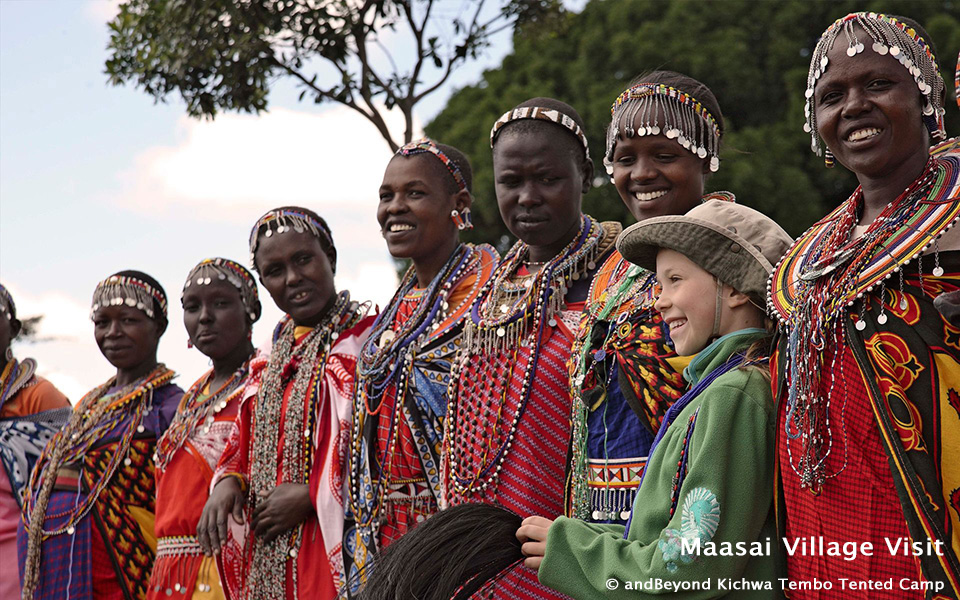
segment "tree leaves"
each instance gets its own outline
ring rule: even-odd
[[[721,170],[708,181],[708,190],[732,190],[741,202],[766,212],[795,236],[847,197],[857,187],[854,177],[842,167],[826,170],[822,161],[809,151],[809,136],[803,132],[803,95],[810,53],[823,30],[834,20],[852,11],[867,10],[910,16],[925,26],[936,43],[942,73],[949,84],[960,46],[960,25],[955,0],[895,0],[811,2],[800,0],[758,2],[751,0],[593,0],[579,13],[543,17],[550,26],[527,29],[518,21],[513,50],[499,68],[486,71],[481,82],[457,91],[446,107],[426,128],[428,134],[469,154],[473,164],[475,229],[469,232],[470,241],[504,240],[501,247],[507,247],[511,238],[500,220],[494,192],[489,130],[496,118],[521,101],[537,96],[551,96],[572,104],[584,119],[597,170],[603,173],[600,163],[611,102],[637,74],[662,68],[682,72],[707,84],[719,99],[726,125]],[[584,198],[584,210],[601,219],[632,220],[612,185],[602,179]],[[960,118],[948,93],[947,132],[960,134]]]

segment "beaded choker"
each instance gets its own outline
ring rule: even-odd
[[[335,304],[323,321],[297,343],[295,339],[295,323],[287,316],[278,324],[270,357],[256,400],[253,439],[251,451],[250,488],[247,498],[252,510],[260,496],[276,487],[278,481],[304,484],[308,481],[314,453],[313,436],[321,403],[315,396],[321,393],[329,351],[341,333],[356,326],[366,313],[367,305],[352,304],[347,290],[338,294]],[[246,587],[252,599],[285,598],[287,582],[287,560],[297,557],[302,539],[302,525],[285,532],[270,543],[264,543],[260,537],[254,536],[253,557]],[[280,414],[283,414],[283,444],[280,443]],[[294,567],[292,586],[298,590],[297,571]],[[284,402],[285,391],[293,379],[288,401]]]
[[[471,318],[466,324],[464,346],[475,352],[505,351],[516,346],[530,331],[539,330],[543,325],[556,326],[554,315],[563,305],[567,290],[571,285],[596,267],[596,260],[601,252],[601,242],[605,237],[604,227],[590,216],[582,215],[580,228],[577,234],[565,248],[533,275],[517,276],[530,250],[522,241],[515,244],[481,292],[471,311]]]
[[[807,78],[804,131],[811,134],[811,148],[818,156],[823,154],[822,141],[818,133],[814,104],[814,93],[817,81],[826,71],[829,64],[828,53],[842,34],[847,42],[847,55],[852,57],[863,52],[866,47],[857,34],[857,28],[864,30],[872,41],[871,50],[880,55],[889,55],[899,62],[909,71],[925,101],[923,112],[924,122],[933,140],[945,139],[944,110],[942,102],[945,86],[931,48],[917,31],[892,16],[870,12],[859,12],[850,14],[836,21],[823,33],[814,50]]]
[[[772,272],[768,305],[787,332],[787,349],[782,361],[786,366],[787,402],[786,442],[792,468],[800,478],[802,486],[818,492],[827,480],[843,471],[847,462],[834,473],[826,472],[826,461],[834,445],[830,425],[834,381],[843,379],[842,372],[834,374],[833,365],[847,343],[843,323],[858,302],[864,303],[855,325],[856,330],[864,330],[867,307],[863,297],[879,285],[881,297],[885,296],[887,280],[897,273],[902,292],[904,266],[916,258],[922,274],[921,254],[960,218],[960,203],[956,202],[959,170],[957,159],[949,156],[938,160],[936,149],[920,177],[894,201],[888,204],[860,238],[850,241],[862,201],[862,192],[859,188],[849,200],[801,236]],[[887,323],[886,304],[880,301],[876,322],[880,325]],[[827,347],[833,350],[832,364],[824,364],[823,352]],[[935,252],[933,274],[939,277],[943,272]],[[827,393],[822,392],[821,377],[830,377]]]
[[[92,302],[91,317],[102,306],[115,306],[124,305],[143,311],[150,319],[154,318],[154,301],[158,304],[164,319],[167,315],[167,300],[164,294],[144,281],[130,276],[114,275],[100,282],[95,289]]]
[[[701,159],[710,158],[710,170],[715,173],[719,168],[719,151],[721,131],[715,118],[696,98],[678,89],[659,83],[638,83],[621,93],[611,107],[611,124],[607,131],[604,165],[609,176],[613,173],[613,152],[618,139],[622,137],[638,137],[663,134],[669,139],[674,139],[683,147]]]
[[[208,433],[216,415],[222,410],[243,391],[243,384],[249,369],[250,357],[219,389],[203,398],[203,391],[210,384],[214,377],[214,370],[210,370],[188,390],[180,402],[173,420],[167,430],[158,442],[154,458],[156,469],[161,471],[166,468],[176,451],[200,428],[204,433]]]
[[[411,142],[403,146],[395,154],[403,156],[411,156],[419,154],[428,153],[432,154],[438,158],[444,166],[450,173],[460,191],[467,190],[467,185],[458,165],[445,154],[437,145],[434,141],[428,138],[423,138],[420,140]]]
[[[169,382],[176,374],[160,363],[150,374],[128,386],[107,395],[116,382],[115,377],[90,392],[82,398],[67,424],[45,447],[30,478],[23,506],[23,523],[28,535],[27,553],[23,582],[23,597],[31,599],[38,579],[43,539],[64,534],[73,535],[77,524],[87,515],[122,463],[128,466],[132,463],[127,455],[134,435],[146,431],[141,421],[153,408],[153,391]],[[93,483],[92,488],[85,496],[79,497],[77,503],[62,526],[54,531],[47,531],[43,527],[49,502],[60,467],[80,460],[107,434],[129,417],[130,420],[104,470],[103,476]]]
[[[580,142],[584,149],[585,158],[589,160],[590,156],[588,142],[584,131],[572,117],[557,110],[541,107],[530,106],[517,108],[505,113],[496,121],[491,130],[490,137],[490,146],[493,147],[496,139],[503,127],[510,122],[524,119],[543,120],[557,124],[571,132]]]

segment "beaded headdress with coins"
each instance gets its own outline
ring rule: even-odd
[[[154,309],[159,307],[161,317],[166,321],[167,315],[167,299],[164,293],[143,280],[129,275],[123,275],[115,274],[105,279],[98,284],[93,294],[91,312],[91,316],[102,307],[123,305],[140,310],[152,319],[158,317]]]
[[[846,54],[851,57],[863,53],[867,46],[858,34],[858,28],[863,30],[870,39],[870,50],[880,55],[890,55],[909,71],[924,99],[923,120],[933,140],[945,139],[943,97],[945,86],[931,46],[913,27],[892,16],[870,12],[860,12],[849,14],[833,23],[822,35],[814,50],[808,74],[804,110],[806,119],[804,130],[812,135],[811,148],[817,155],[823,155],[823,143],[818,133],[814,105],[814,92],[817,81],[826,71],[829,65],[828,53],[842,35],[847,45]]]
[[[702,159],[710,157],[709,169],[715,173],[720,166],[719,153],[721,130],[717,120],[701,102],[688,93],[665,84],[652,82],[642,82],[633,85],[619,95],[611,107],[611,123],[607,131],[604,165],[609,176],[613,173],[613,153],[618,137],[638,137],[663,134],[669,139],[673,139],[690,152]]]
[[[323,220],[319,220],[307,213],[293,208],[282,208],[269,211],[260,218],[252,228],[249,240],[250,263],[252,268],[256,270],[255,254],[261,237],[268,237],[293,231],[298,233],[309,232],[320,240],[323,247],[328,249],[336,255],[336,251],[328,225]]]
[[[204,259],[193,268],[187,278],[183,288],[183,293],[192,286],[210,285],[213,281],[225,281],[232,285],[239,291],[244,308],[253,323],[259,318],[260,306],[257,285],[251,273],[237,262],[225,258],[217,257]]]
[[[6,288],[0,283],[0,311],[6,316],[8,320],[14,320],[16,313],[16,308],[12,297]]]

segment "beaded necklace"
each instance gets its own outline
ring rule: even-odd
[[[303,484],[308,480],[314,452],[313,436],[320,402],[317,397],[323,383],[328,353],[341,333],[357,325],[366,312],[367,306],[350,302],[349,293],[344,291],[338,294],[335,304],[323,321],[299,342],[295,344],[295,323],[287,316],[278,325],[270,358],[256,399],[248,506],[252,511],[260,495],[274,489],[279,481]],[[253,557],[244,593],[247,599],[271,599],[285,597],[287,584],[287,560],[297,557],[302,539],[302,525],[283,533],[271,543],[264,543],[260,537],[254,537]],[[293,382],[289,400],[284,409],[284,393],[292,378]],[[297,569],[294,569],[291,585],[297,590]],[[283,418],[283,444],[279,443],[281,414]],[[281,454],[281,465],[277,460],[278,448]]]
[[[512,281],[530,250],[521,240],[513,247],[479,295],[466,325],[464,348],[459,360],[452,366],[443,444],[442,505],[448,502],[448,485],[459,495],[483,491],[496,481],[509,452],[519,422],[524,413],[531,391],[532,375],[536,372],[544,329],[558,325],[553,315],[562,308],[569,285],[596,267],[595,259],[608,247],[607,241],[615,237],[593,218],[583,214],[579,233],[569,244],[534,275],[518,285]],[[495,355],[510,352],[509,368],[502,369],[500,398],[486,408],[496,411],[492,425],[483,424],[485,432],[483,455],[477,461],[468,450],[469,441],[462,431],[468,421],[486,421],[486,414],[476,415],[459,401],[460,374],[476,354]],[[521,347],[532,347],[521,378],[517,409],[509,426],[501,427],[516,361]],[[491,382],[472,382],[472,385],[489,386]]]
[[[158,364],[151,373],[129,385],[112,393],[106,393],[115,383],[116,377],[97,387],[82,398],[67,424],[45,447],[30,478],[23,508],[23,523],[28,535],[28,546],[23,584],[23,597],[32,597],[38,579],[43,540],[65,533],[72,535],[77,524],[88,514],[122,462],[128,466],[132,463],[127,455],[134,435],[146,431],[141,420],[153,410],[153,390],[167,384],[176,374],[162,364]],[[60,467],[84,459],[89,450],[108,433],[129,417],[130,421],[124,430],[113,454],[105,467],[103,476],[93,482],[90,491],[79,500],[62,526],[50,532],[43,528],[48,505]]]
[[[818,494],[826,481],[842,473],[847,466],[845,429],[843,425],[846,393],[839,400],[844,458],[841,466],[833,472],[827,472],[826,464],[834,446],[831,403],[837,381],[845,382],[842,359],[838,371],[834,369],[847,344],[843,326],[847,313],[860,300],[864,306],[857,314],[855,329],[862,331],[867,327],[864,318],[869,306],[864,296],[879,284],[881,299],[886,295],[886,280],[897,272],[903,290],[903,265],[922,254],[956,219],[956,206],[951,209],[944,183],[948,178],[945,163],[931,157],[917,180],[883,209],[859,239],[850,240],[863,201],[862,190],[858,188],[843,207],[802,236],[795,245],[808,244],[800,256],[794,251],[788,252],[771,276],[770,306],[787,332],[785,363],[788,367],[786,378],[788,389],[785,437],[791,467],[800,479],[801,486]],[[887,323],[885,303],[881,301],[877,324]],[[936,251],[934,276],[943,274]],[[826,394],[821,389],[824,373],[830,373]],[[824,350],[832,349],[829,365],[824,364]],[[783,298],[788,292],[794,294],[788,303]],[[797,264],[783,265],[787,259]]]
[[[596,268],[596,260],[605,231],[600,223],[588,215],[582,215],[580,229],[566,247],[531,277],[518,276],[518,271],[524,264],[529,253],[529,247],[521,241],[514,245],[480,293],[471,310],[471,319],[467,322],[465,332],[465,347],[481,352],[504,351],[514,347],[544,320],[551,327],[557,325],[553,315],[563,306],[565,296],[572,283]]]
[[[408,385],[418,351],[428,339],[456,325],[458,321],[443,324],[448,314],[458,314],[466,303],[475,297],[474,290],[465,295],[460,306],[450,308],[449,299],[457,283],[480,260],[480,250],[461,243],[421,295],[416,307],[397,332],[393,330],[397,314],[402,303],[416,287],[416,273],[412,267],[408,270],[386,311],[380,314],[367,341],[363,346],[358,364],[357,393],[355,397],[350,477],[351,484],[350,507],[359,528],[369,528],[376,525],[378,517],[383,507],[397,445],[397,425],[400,421]],[[384,452],[376,462],[381,470],[377,483],[372,482],[366,467],[367,453],[363,452],[363,427],[366,417],[380,414],[385,393],[394,384],[394,406],[391,412],[389,426],[390,435]],[[359,507],[361,485],[368,500],[374,498],[372,505]],[[368,448],[369,453],[378,450],[372,443]],[[478,275],[473,286],[479,286],[482,282]]]
[[[14,358],[9,360],[7,364],[0,375],[0,408],[2,408],[7,401],[11,399],[23,388],[27,386],[33,377],[36,367],[36,362],[28,358],[21,362]]]
[[[249,370],[250,356],[217,391],[204,397],[203,392],[214,378],[213,368],[191,387],[181,400],[174,418],[167,430],[158,442],[154,458],[156,469],[160,471],[165,470],[174,455],[197,430],[208,433],[216,415],[243,392],[242,384]]]

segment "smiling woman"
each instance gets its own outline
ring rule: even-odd
[[[780,391],[778,451],[787,538],[820,537],[883,547],[885,540],[905,538],[943,542],[944,555],[911,557],[881,552],[849,562],[836,557],[793,554],[786,563],[791,580],[806,581],[829,572],[834,578],[881,578],[910,572],[960,595],[960,478],[955,449],[960,441],[960,417],[954,397],[960,386],[960,354],[954,341],[960,332],[952,319],[960,292],[960,244],[953,228],[960,214],[960,142],[954,138],[930,148],[929,143],[945,139],[943,124],[944,83],[936,66],[933,40],[911,19],[872,13],[853,13],[835,22],[822,35],[813,55],[808,78],[806,129],[818,154],[824,143],[828,167],[834,158],[855,173],[861,185],[848,200],[800,237],[772,274],[769,305],[784,330],[777,352],[775,389]],[[799,591],[790,597],[815,598],[817,593]],[[902,591],[897,596],[923,598],[923,593]],[[850,592],[847,597],[866,598],[871,594]]]
[[[253,227],[249,241],[252,263],[277,306],[287,314],[275,328],[270,358],[252,361],[246,387],[249,399],[243,402],[234,428],[213,477],[215,484],[197,526],[198,542],[207,555],[217,554],[221,578],[227,598],[276,599],[305,597],[333,599],[344,582],[339,548],[343,536],[342,445],[348,434],[357,355],[374,317],[365,316],[370,305],[351,301],[348,291],[337,293],[333,280],[337,255],[330,230],[324,220],[310,210],[286,206],[266,213]],[[198,329],[196,342],[211,349],[221,334],[203,336]]]
[[[377,217],[392,256],[413,261],[394,296],[378,318],[360,356],[353,420],[351,464],[348,483],[350,501],[344,541],[345,567],[352,593],[365,581],[374,556],[438,509],[440,490],[439,468],[450,368],[460,347],[464,321],[468,318],[470,306],[496,266],[499,257],[491,246],[459,243],[459,232],[470,225],[471,169],[468,159],[457,149],[425,139],[402,146],[387,166],[381,186]]]
[[[164,290],[152,277],[138,271],[122,271],[101,282],[94,291],[92,311],[96,341],[105,357],[117,370],[117,375],[82,398],[66,426],[46,446],[29,481],[19,539],[23,598],[145,597],[148,577],[156,549],[154,535],[154,452],[158,438],[167,430],[183,391],[170,382],[175,373],[156,361],[157,345],[167,326],[167,300]]]

